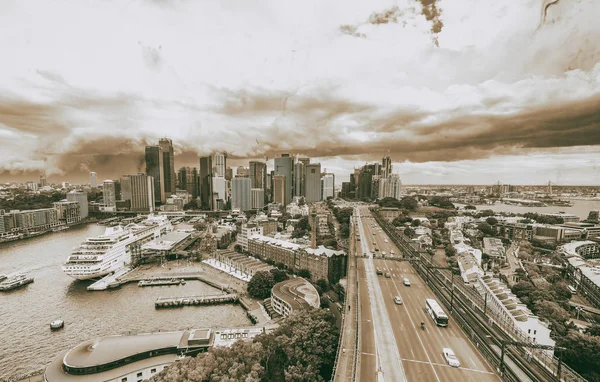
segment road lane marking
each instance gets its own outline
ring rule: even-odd
[[[413,359],[409,359],[403,358],[402,361],[418,363],[426,364],[430,364],[434,366],[442,367],[446,367],[450,368],[450,366],[446,364],[434,363]],[[486,374],[495,375],[495,373],[484,370],[475,369],[469,368],[459,367],[455,369],[457,369],[474,372]]]

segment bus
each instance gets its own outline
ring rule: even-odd
[[[432,299],[426,299],[426,308],[427,312],[432,318],[436,325],[445,327],[448,326],[448,317],[439,305],[436,300]]]
[[[571,294],[575,295],[577,292],[576,287],[575,289],[572,285],[568,285],[567,287],[568,289],[571,293]]]

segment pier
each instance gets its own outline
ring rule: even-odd
[[[229,303],[234,303],[238,301],[238,294],[220,294],[218,295],[197,296],[181,297],[160,297],[155,301],[155,309],[164,308],[176,308],[185,306],[204,305],[209,305]]]
[[[153,279],[142,280],[137,283],[139,287],[156,286],[161,286],[176,285],[185,284],[185,280],[181,278],[155,278]]]

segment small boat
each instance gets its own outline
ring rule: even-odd
[[[60,329],[64,327],[64,321],[59,319],[58,319],[51,322],[50,325],[51,330],[56,330]]]
[[[18,274],[9,277],[0,283],[0,291],[9,291],[26,285],[33,282],[35,280],[31,277],[29,277],[24,274]]]

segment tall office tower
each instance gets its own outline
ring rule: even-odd
[[[308,203],[313,203],[321,200],[321,165],[322,164],[318,163],[307,164],[305,170],[306,174],[305,179],[305,201]]]
[[[45,187],[47,184],[46,178],[46,174],[40,174],[40,187]]]
[[[225,179],[229,181],[232,179],[233,179],[233,170],[232,168],[228,166],[225,171]]]
[[[392,162],[390,156],[386,156],[382,158],[381,178],[388,178],[392,173]]]
[[[103,183],[103,192],[104,206],[107,207],[115,207],[116,205],[116,198],[115,185],[113,181],[111,180],[105,180]]]
[[[252,209],[250,178],[244,177],[246,178],[235,177],[237,178],[232,179],[232,187],[231,206],[233,210],[237,208],[242,211],[246,211]]]
[[[552,195],[552,185],[551,181],[548,181],[548,185],[547,190],[548,195]]]
[[[327,200],[327,198],[331,197],[335,197],[335,191],[334,193],[335,185],[335,178],[334,174],[328,173],[322,177],[323,190],[322,188],[322,200]]]
[[[309,164],[310,164],[310,158],[304,157],[300,157],[302,158],[298,158],[298,162],[300,162],[304,164],[305,166]]]
[[[265,195],[264,197],[265,191],[263,188],[251,188],[251,193],[252,209],[263,209],[265,204]]]
[[[242,166],[238,166],[236,170],[236,173],[235,177],[249,177],[249,169]]]
[[[217,195],[215,199],[220,201],[221,199],[223,207],[226,203],[228,198],[227,197],[227,189],[226,184],[227,182],[224,177],[220,176],[216,176],[212,178],[213,188],[213,193],[217,194]]]
[[[227,154],[225,153],[218,153],[213,156],[213,164],[215,171],[213,175],[215,177],[222,177],[224,178],[226,174],[226,164]]]
[[[171,195],[176,193],[176,178],[174,158],[174,151],[173,147],[172,140],[167,138],[161,138],[159,141],[159,146],[161,147],[163,154],[163,164],[164,182],[165,196],[167,197]]]
[[[97,180],[97,173],[95,172],[90,172],[90,187],[93,189],[98,187]]]
[[[130,175],[124,175],[120,178],[121,188],[121,199],[119,200],[125,201],[127,200],[131,201],[132,197],[131,184],[131,180]]]
[[[265,199],[265,203],[271,202],[273,199],[273,177],[274,171],[272,170],[267,172],[266,180]]]
[[[81,219],[87,218],[89,213],[87,195],[84,191],[78,190],[74,190],[67,193],[67,201],[73,202],[78,202],[80,207],[79,210]]]
[[[284,207],[286,204],[286,177],[283,175],[275,175],[272,177],[273,181],[273,202],[282,204]]]
[[[196,167],[181,167],[178,171],[178,188],[186,191],[193,198],[198,197],[198,175]]]
[[[115,200],[121,200],[122,196],[122,189],[121,185],[120,180],[113,180],[113,182],[115,190]]]
[[[357,185],[356,194],[356,198],[360,200],[365,199],[371,199],[372,184],[373,170],[373,166],[365,165],[360,170]]]
[[[283,204],[286,205],[290,203],[292,199],[293,191],[293,177],[294,159],[288,154],[282,154],[281,158],[274,158],[274,171],[275,175],[283,175],[285,178],[285,200]]]
[[[166,198],[165,194],[164,171],[164,155],[160,146],[146,146],[145,153],[146,171],[146,175],[151,176],[154,182],[154,191],[155,203],[161,204],[165,202]]]
[[[258,161],[249,161],[249,175],[251,182],[252,188],[266,188],[267,168],[266,163]]]
[[[305,177],[306,176],[305,171],[305,163],[299,161],[294,164],[294,196],[305,196],[305,190],[306,186]]]
[[[200,162],[198,178],[199,186],[199,191],[201,206],[202,209],[209,210],[213,210],[213,186],[212,182],[213,174],[212,169],[213,169],[211,156],[207,156],[203,157],[200,157]]]
[[[400,177],[398,174],[391,174],[387,179],[385,183],[385,193],[384,197],[391,197],[400,200],[401,198],[401,187],[402,185]]]
[[[123,177],[129,177],[131,188],[131,211],[148,212],[153,212],[155,205],[155,197],[154,193],[155,189],[155,183],[153,177],[143,174],[138,174],[136,175],[128,175]]]
[[[379,176],[381,174],[381,170],[382,168],[380,163],[377,162],[371,165],[373,169],[373,175]]]

